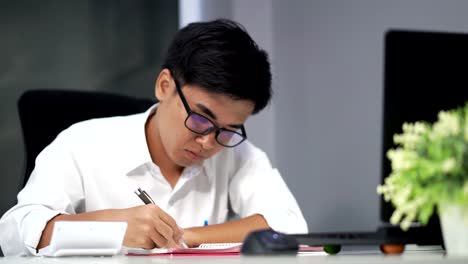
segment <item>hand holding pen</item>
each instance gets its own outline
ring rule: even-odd
[[[155,203],[152,199],[148,194],[148,193],[140,188],[138,188],[135,192],[136,195],[146,204],[155,204]],[[184,248],[188,248],[188,247],[182,238],[179,241],[179,242]],[[171,219],[175,225],[176,225],[177,229],[181,230],[175,223],[175,222],[171,217]],[[170,217],[169,214],[168,216]]]

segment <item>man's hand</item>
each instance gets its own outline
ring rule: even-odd
[[[178,226],[173,218],[156,205],[151,204],[125,209],[118,210],[116,213],[118,218],[128,223],[127,231],[123,242],[124,246],[131,247],[151,248],[158,247],[164,248],[169,247],[180,247],[180,242],[184,231]]]
[[[73,215],[59,215],[50,220],[45,227],[38,245],[37,250],[50,244],[51,235],[55,221],[120,221],[127,222],[127,229],[123,243],[124,246],[131,247],[147,248],[162,247],[180,247],[180,242],[183,235],[183,231],[176,223],[172,217],[156,205],[151,204],[124,209],[113,209],[96,211]]]

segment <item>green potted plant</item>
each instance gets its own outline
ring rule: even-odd
[[[391,173],[385,180],[383,184],[377,187],[377,192],[394,205],[395,209],[390,220],[392,224],[399,224],[403,230],[407,230],[412,222],[416,220],[425,225],[436,209],[440,217],[445,246],[449,255],[463,255],[468,256],[468,103],[463,107],[447,111],[441,111],[438,116],[438,120],[433,124],[425,122],[404,123],[402,134],[394,134],[394,142],[398,146],[388,151],[387,156],[391,162],[392,169]]]

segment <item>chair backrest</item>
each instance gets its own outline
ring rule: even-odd
[[[127,115],[144,112],[155,103],[155,100],[146,99],[114,94],[106,92],[66,90],[51,90],[41,89],[26,91],[20,96],[18,103],[19,117],[23,133],[26,161],[26,166],[24,174],[19,186],[21,190],[25,186],[34,167],[36,156],[49,144],[53,141],[60,132],[77,122],[94,118]]]

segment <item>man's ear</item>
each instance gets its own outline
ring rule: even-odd
[[[175,84],[170,71],[167,69],[163,69],[159,74],[155,84],[155,95],[159,102],[162,102],[172,94],[173,88]]]

